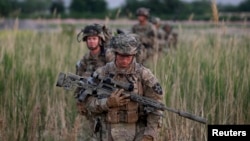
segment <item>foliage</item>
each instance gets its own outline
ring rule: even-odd
[[[73,0],[70,6],[70,12],[72,17],[77,18],[105,18],[106,14],[108,10],[107,8],[107,4],[105,0]]]
[[[50,7],[50,12],[51,14],[56,13],[60,14],[64,13],[65,10],[64,5],[62,1],[60,1],[56,0],[58,1],[53,1]]]
[[[250,12],[250,5],[249,7],[250,3],[250,0],[246,0],[242,2],[241,2],[238,7],[238,11],[246,12]]]
[[[0,134],[0,140],[76,140],[80,134],[84,134],[84,132],[79,130],[82,123],[77,113],[75,100],[72,92],[68,92],[55,86],[57,78],[59,72],[75,72],[75,62],[82,57],[86,50],[84,44],[76,42],[76,34],[73,27],[67,28],[65,24],[63,32],[47,32],[27,31],[15,29],[11,30],[3,30],[0,34]],[[161,54],[154,60],[152,59],[149,66],[161,83],[165,93],[165,101],[167,106],[185,111],[207,118],[209,124],[246,124],[250,123],[249,103],[250,97],[250,74],[249,72],[250,68],[249,51],[250,53],[249,32],[238,32],[237,35],[233,34],[225,33],[225,27],[204,24],[199,27],[192,23],[191,27],[183,25],[179,25],[179,41],[177,50],[170,50]],[[174,140],[197,141],[206,140],[207,133],[206,126],[184,118],[170,112],[166,112],[164,117],[164,132],[165,140]],[[121,27],[122,23],[111,28]],[[240,31],[246,27],[237,27]],[[227,31],[230,31],[230,27],[227,27]],[[232,25],[234,30],[237,26]]]
[[[142,7],[146,7],[150,9],[151,15],[159,17],[163,19],[182,20],[186,20],[190,18],[190,16],[195,20],[210,20],[212,16],[211,14],[211,1],[207,0],[203,0],[197,1],[187,2],[179,0],[126,0],[124,4],[120,7],[116,9],[108,9],[106,0],[73,0],[69,8],[69,13],[65,13],[64,4],[62,0],[21,0],[23,1],[15,0],[0,0],[0,16],[7,17],[32,18],[42,18],[40,17],[48,18],[55,18],[54,13],[56,8],[57,14],[60,14],[61,18],[101,18],[103,19],[107,17],[112,18],[118,18],[116,11],[120,11],[118,16],[128,18],[135,18],[135,13],[137,8]],[[245,0],[238,5],[218,5],[219,12],[225,13],[226,12],[237,12],[235,13],[244,12],[249,12],[249,0]],[[238,16],[227,18],[230,20],[242,20],[242,18]]]
[[[43,12],[47,10],[48,10],[49,6],[49,1],[51,0],[27,0],[23,1],[20,1],[18,6],[23,14],[28,14],[36,12]]]
[[[105,17],[105,13],[107,12],[107,4],[105,0],[83,0],[85,1],[81,0],[73,0],[70,7],[72,13],[78,13],[83,15],[85,14],[89,14],[93,15],[98,14],[103,14],[103,17]]]
[[[198,18],[200,18],[202,14],[203,19],[209,12],[210,14],[210,2],[208,1],[196,1],[189,3],[184,2],[177,0],[146,0],[142,1],[138,0],[134,1],[135,0],[126,0],[126,2],[122,9],[123,9],[122,15],[123,14],[124,15],[134,13],[138,7],[145,7],[149,8],[152,15],[157,16],[163,19],[188,19],[188,17],[192,14],[198,15]],[[135,13],[134,16],[133,18],[135,18]]]
[[[18,2],[15,0],[7,0],[9,1],[4,0],[0,0],[0,16],[10,16],[10,14],[17,10],[17,8]]]

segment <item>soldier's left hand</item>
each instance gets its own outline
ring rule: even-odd
[[[123,90],[124,91],[123,89],[119,89],[118,91],[118,89],[114,91],[110,96],[107,101],[107,106],[111,108],[113,107],[117,107],[122,106],[126,104],[130,101],[128,98],[130,96],[125,95],[122,95]]]

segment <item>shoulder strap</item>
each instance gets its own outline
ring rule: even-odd
[[[136,76],[140,76],[138,77],[140,82],[142,79],[142,65],[138,63],[136,63],[135,70],[136,74],[135,72]]]
[[[105,56],[106,50],[104,46],[101,46],[101,51],[100,56]]]

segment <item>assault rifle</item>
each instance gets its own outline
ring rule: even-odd
[[[62,87],[67,90],[71,90],[75,88],[80,88],[84,90],[78,98],[78,100],[83,101],[87,95],[92,95],[100,99],[109,97],[114,90],[118,89],[122,89],[126,90],[121,94],[128,95],[130,99],[130,100],[134,101],[144,106],[146,108],[144,108],[147,113],[154,113],[155,110],[160,110],[164,111],[167,110],[174,113],[178,114],[178,115],[201,123],[206,124],[206,119],[201,117],[199,117],[190,113],[181,111],[171,108],[167,107],[163,104],[157,101],[131,92],[134,88],[132,84],[113,80],[112,78],[108,77],[95,76],[94,78],[92,77],[84,77],[80,76],[70,73],[69,72],[67,76],[65,73],[60,72],[58,78],[56,85],[58,87]],[[99,82],[98,84],[94,82],[94,80],[98,80]]]

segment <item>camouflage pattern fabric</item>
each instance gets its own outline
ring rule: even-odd
[[[151,21],[152,24],[156,27],[157,35],[157,36],[159,47],[158,51],[161,51],[162,49],[162,48],[166,47],[167,43],[165,39],[166,35],[165,31],[161,28],[161,19],[158,17],[152,17],[150,21]]]
[[[138,51],[136,55],[136,62],[141,63],[139,64],[143,64],[145,61],[147,57],[147,51],[145,47],[141,44],[140,45],[138,48]]]
[[[164,31],[162,31],[164,30],[160,28],[158,29],[157,30],[157,35],[159,46],[158,52],[159,51],[160,51],[167,46],[167,41],[166,43],[165,36],[166,36]]]
[[[78,42],[84,41],[85,42],[88,36],[96,36],[100,37],[100,38],[102,41],[102,45],[104,48],[108,48],[108,45],[110,40],[112,36],[112,32],[109,28],[104,25],[103,26],[99,24],[90,24],[92,25],[88,25],[78,33],[77,38]]]
[[[158,50],[157,33],[156,28],[150,23],[148,21],[146,25],[143,25],[137,24],[132,27],[132,33],[139,35],[140,41],[144,47],[144,48],[141,49],[143,53],[145,53],[147,57],[146,58],[153,55],[155,52],[156,54]]]
[[[89,50],[76,64],[76,74],[82,76],[89,76],[98,68],[105,65],[108,62],[112,61],[114,57],[114,55],[111,50],[111,49],[107,47],[109,43],[109,41],[112,35],[110,31],[106,26],[102,26],[98,24],[92,24],[94,25],[89,25],[87,26],[83,29],[81,31],[78,35],[78,41],[82,41],[81,40],[85,42],[88,36],[99,36],[102,41],[101,45],[100,46],[101,50],[100,51],[97,55],[92,55]],[[90,116],[86,109],[85,103],[77,101],[77,107],[79,114],[83,117],[79,118],[82,120],[80,126],[83,131],[79,130],[80,132],[78,133],[79,137],[79,140],[90,140],[89,137],[90,136],[92,137],[94,131],[90,130],[89,130],[95,123],[96,117],[94,116]],[[84,90],[79,89],[75,89],[75,97],[76,97]],[[81,135],[84,134],[84,136]]]
[[[172,33],[168,34],[167,39],[167,44],[169,48],[173,48],[176,49],[177,48],[178,38],[178,34],[174,32],[170,32]]]
[[[89,76],[98,68],[103,66],[108,62],[112,61],[112,60],[114,56],[110,49],[108,47],[105,52],[105,54],[100,52],[98,55],[93,55],[89,52],[84,55],[82,59],[77,62],[76,67],[76,74],[82,76]],[[78,102],[77,100],[77,108],[80,115],[85,116],[80,119],[82,119],[80,127],[82,128],[79,130],[78,137],[79,140],[90,140],[92,137],[94,133],[94,131],[89,129],[94,126],[96,118],[96,116],[92,115],[90,115],[86,109],[86,106],[84,102]],[[81,89],[77,89],[76,88],[75,93],[76,98],[79,93],[80,93]],[[85,130],[80,130],[83,129]]]
[[[143,63],[146,57],[145,51],[146,51],[144,47],[140,42],[139,36],[136,34],[129,34],[125,35],[125,33],[120,33],[111,40],[110,39],[109,45],[110,49],[111,47],[113,48],[109,50],[112,50],[114,52],[122,53],[122,54],[126,52],[126,54],[132,55],[136,55],[136,61],[139,63]],[[120,42],[121,38],[123,41],[123,43],[121,45]],[[125,44],[128,42],[132,42],[127,45]],[[125,38],[126,40],[123,39]]]
[[[149,9],[144,7],[139,7],[141,8],[138,8],[136,12],[136,16],[144,16],[149,17],[150,13],[149,12],[150,10]]]
[[[176,50],[177,46],[178,40],[178,35],[177,33],[173,31],[173,27],[171,25],[167,24],[166,23],[163,27],[163,31],[165,32],[165,39],[167,43],[168,48],[175,48]]]
[[[101,52],[97,55],[93,55],[89,52],[83,56],[83,58],[77,62],[76,67],[76,74],[82,76],[89,76],[98,68],[105,65],[108,62],[112,61],[112,60],[114,57],[114,55],[112,54],[110,49],[108,49],[104,52]]]
[[[113,51],[119,53],[119,54],[130,55],[135,55],[137,53],[138,49],[139,45],[140,47],[140,42],[139,42],[137,37],[135,36],[137,35],[131,34],[118,34],[117,36],[113,37],[110,41],[110,46],[112,47]]]
[[[90,95],[86,100],[86,107],[89,113],[95,114],[99,114],[100,121],[102,126],[99,131],[93,134],[92,140],[103,141],[141,141],[143,136],[146,135],[153,137],[154,141],[158,141],[158,133],[160,129],[161,125],[161,116],[149,113],[149,114],[145,116],[142,105],[139,105],[132,101],[129,102],[126,106],[122,106],[114,108],[109,108],[107,105],[107,98],[99,99]],[[94,75],[108,76],[112,76],[114,80],[126,82],[131,82],[134,84],[134,88],[133,92],[146,97],[162,102],[163,98],[163,93],[158,81],[151,71],[143,66],[139,64],[134,61],[128,69],[120,69],[116,67],[114,61],[113,61],[98,69],[94,73]],[[134,118],[137,120],[132,120],[128,119],[124,121],[119,122],[123,117],[127,117],[131,116],[132,119],[131,113],[136,113],[137,118]],[[115,113],[119,113],[119,117],[117,114],[113,114],[111,120],[107,120],[107,116],[110,115],[110,111],[113,111]],[[118,123],[109,123],[115,120],[118,118]],[[155,111],[161,115],[162,111]],[[90,129],[94,129],[97,127],[93,127]],[[132,109],[127,107],[134,107]]]

